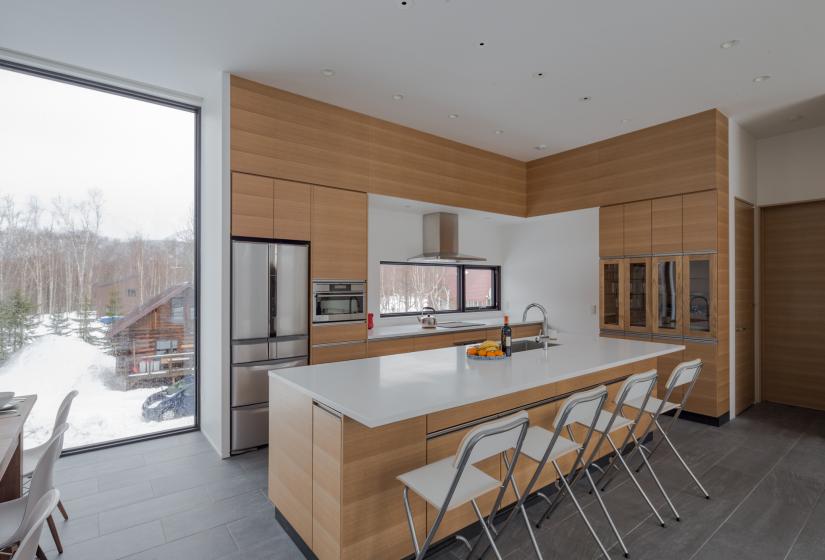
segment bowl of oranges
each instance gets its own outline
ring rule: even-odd
[[[467,347],[466,354],[469,359],[484,360],[500,360],[506,358],[505,353],[501,350],[500,343],[495,341],[488,340],[479,344]]]

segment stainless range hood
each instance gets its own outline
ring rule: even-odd
[[[486,258],[461,254],[459,250],[458,235],[458,215],[453,213],[440,212],[425,214],[423,218],[423,253],[407,260],[411,262],[473,262],[486,261]]]

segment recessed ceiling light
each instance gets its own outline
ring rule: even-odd
[[[539,151],[544,150],[548,147],[547,146],[546,144],[541,144],[534,146],[534,149]]]
[[[398,5],[399,7],[403,9],[412,7],[413,1],[414,0],[399,0]]]
[[[622,124],[627,124],[632,121],[628,118],[622,118],[620,122]]]
[[[459,115],[454,113],[450,114],[447,116],[451,119],[457,119]]]
[[[579,100],[581,102],[587,102],[591,101],[592,98],[589,96],[582,96],[584,97],[580,97]]]
[[[398,94],[394,94],[392,97],[394,100],[399,101],[404,99],[404,95],[399,93]]]
[[[478,45],[480,47],[485,47],[486,45],[486,43],[482,41],[483,42],[479,42]]]
[[[504,131],[500,129],[497,129],[493,132],[497,135],[501,135],[505,132]]]
[[[732,48],[736,46],[740,43],[740,41],[736,39],[726,41],[720,44],[720,48],[724,49],[728,49]]]
[[[329,68],[326,68],[321,70],[321,74],[326,77],[331,77],[335,75],[335,71],[334,70]]]
[[[535,79],[541,79],[545,77],[545,73],[543,72],[536,72],[532,74],[532,77]]]
[[[764,82],[772,78],[771,77],[770,75],[761,75],[754,78],[753,77],[753,82],[758,83]]]

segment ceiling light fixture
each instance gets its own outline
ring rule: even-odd
[[[493,132],[497,135],[501,135],[505,132],[504,131],[500,129],[497,129]]]
[[[326,68],[321,70],[321,74],[325,77],[331,77],[335,75],[335,71],[334,70],[329,68]]]
[[[587,102],[591,101],[592,98],[589,96],[582,96],[584,97],[580,97],[579,100],[581,102]]]
[[[485,41],[484,43],[483,41],[478,43],[478,46],[483,48],[484,46],[485,48]]]
[[[544,150],[548,147],[547,146],[546,144],[541,144],[534,146],[534,149],[539,151]]]
[[[736,39],[726,41],[720,44],[720,48],[725,49],[729,49],[739,45],[740,41]]]
[[[624,125],[625,124],[627,124],[631,122],[631,119],[629,118],[624,118],[622,119],[621,119],[620,123]]]
[[[536,72],[532,74],[532,78],[537,79],[541,79],[545,77],[545,73],[543,72]]]
[[[413,2],[412,0],[400,0],[398,6],[403,9],[409,8],[412,6]]]
[[[394,94],[392,97],[394,100],[399,101],[404,99],[404,95],[403,94],[397,93],[398,94]]]
[[[753,82],[755,83],[759,83],[767,81],[767,80],[771,79],[771,75],[761,75],[754,78],[753,77]]]
[[[454,113],[450,114],[447,116],[451,119],[457,119],[459,115]]]

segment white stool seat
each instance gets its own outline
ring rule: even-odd
[[[27,498],[16,498],[18,499],[0,503],[0,548],[12,545],[16,535],[24,519],[27,502]]]
[[[400,481],[414,492],[423,498],[432,506],[438,508],[442,507],[458,470],[454,466],[454,457],[451,456],[406,473],[398,477]],[[471,465],[467,465],[459,481],[455,491],[447,508],[448,511],[499,487],[501,482]]]
[[[645,407],[644,411],[651,414],[655,414],[658,410],[663,401],[652,396],[650,396]],[[663,414],[673,410],[678,409],[680,405],[667,401],[665,401],[661,413]],[[640,409],[643,401],[643,399],[638,399],[628,400],[625,405],[633,408]]]
[[[613,415],[613,412],[606,412],[602,410],[599,414],[599,416],[594,426],[594,430],[600,433],[604,433]],[[617,415],[611,427],[611,432],[621,429],[633,424],[633,421],[621,415]]]
[[[541,462],[553,437],[553,432],[537,426],[529,427],[522,446],[521,453],[527,456],[537,462]],[[559,457],[570,452],[580,450],[579,444],[559,435],[548,457],[548,461],[553,461]]]

